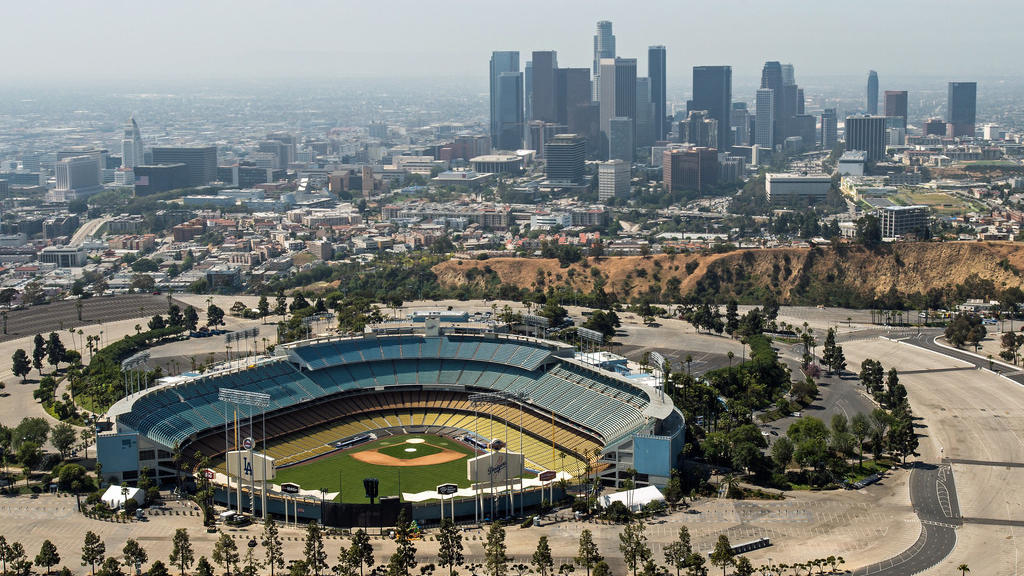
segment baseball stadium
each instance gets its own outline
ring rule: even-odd
[[[358,337],[314,339],[277,346],[272,355],[249,358],[205,373],[176,376],[123,398],[108,411],[106,429],[97,436],[97,450],[105,479],[131,483],[146,466],[164,483],[176,477],[175,452],[181,453],[184,469],[213,477],[221,505],[288,515],[288,500],[301,499],[303,506],[292,506],[298,517],[334,518],[343,526],[346,514],[323,514],[322,506],[367,506],[364,478],[377,478],[380,496],[412,506],[416,519],[437,519],[438,485],[453,484],[468,503],[452,513],[474,516],[474,498],[483,489],[519,494],[508,499],[512,508],[539,503],[552,478],[570,480],[593,476],[606,486],[617,486],[630,475],[637,485],[665,485],[684,443],[684,418],[651,378],[637,379],[593,365],[571,345],[544,339],[496,333],[492,329],[430,323],[378,331]],[[490,479],[475,472],[474,461],[486,457]],[[197,471],[197,452],[210,459],[211,469]]]

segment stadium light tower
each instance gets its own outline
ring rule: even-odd
[[[261,434],[263,447],[261,493],[261,510],[264,520],[266,516],[266,486],[267,480],[266,457],[265,414],[271,399],[270,394],[225,388],[218,388],[218,400],[225,403],[225,464],[228,465],[227,456],[229,449],[227,404],[232,404],[235,408],[234,413],[236,448],[238,448],[238,422],[237,417],[238,407],[243,406],[248,407],[249,423],[249,438],[253,433],[252,416],[254,407],[260,409],[262,418]],[[241,461],[238,465],[237,506],[238,512],[242,513],[242,499],[241,492],[242,476]],[[255,516],[255,471],[253,471],[250,498],[252,515]],[[231,483],[230,466],[227,466],[228,492],[227,505],[230,510],[230,495]],[[249,463],[253,462],[252,452],[256,442],[251,441],[246,449],[249,453]]]
[[[523,412],[523,404],[530,401],[529,395],[524,390],[518,390],[513,392],[499,391],[484,393],[476,393],[469,395],[469,402],[475,407],[481,405],[507,405],[516,404],[519,409],[519,453],[523,454],[523,428],[522,424]],[[523,497],[524,488],[522,476],[522,471],[520,471],[519,480],[520,515],[524,509]],[[515,511],[514,489],[509,489],[509,507],[506,512],[508,517]],[[506,419],[506,437],[504,443],[505,456],[507,462],[508,448],[507,432],[509,427]],[[509,484],[507,465],[504,470],[506,474],[505,485],[508,490]],[[494,510],[494,499],[492,495],[492,517]],[[493,495],[493,476],[490,482]]]

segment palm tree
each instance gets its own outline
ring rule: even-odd
[[[957,568],[958,571],[960,571],[962,576],[965,576],[970,570],[969,566],[965,563],[961,563]]]

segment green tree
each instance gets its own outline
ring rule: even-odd
[[[147,325],[150,330],[161,330],[166,327],[166,323],[164,319],[161,315],[158,314],[153,316]]]
[[[2,567],[2,574],[7,574],[7,563],[10,556],[11,550],[11,546],[7,542],[6,537],[0,534],[0,567]]]
[[[184,319],[180,307],[176,304],[171,304],[168,308],[168,313],[167,324],[171,326],[184,326]]]
[[[194,559],[194,552],[187,529],[183,528],[179,528],[175,532],[172,539],[172,550],[169,556],[169,562],[173,565],[179,568],[181,576],[184,576],[186,570],[192,566]]]
[[[26,378],[32,367],[32,363],[24,349],[18,348],[12,356],[12,373],[17,377],[22,377],[22,382],[26,382]]]
[[[793,458],[794,448],[792,441],[785,437],[778,437],[772,444],[770,451],[772,460],[781,472],[785,472],[786,468]]]
[[[438,561],[441,566],[446,566],[449,570],[449,576],[454,576],[454,567],[464,562],[464,554],[463,537],[461,531],[450,518],[446,518],[442,521],[437,538],[438,544]]]
[[[56,547],[51,541],[47,539],[42,544],[39,552],[36,556],[34,560],[35,565],[46,568],[46,574],[49,575],[52,567],[60,562],[60,556]]]
[[[851,420],[851,432],[857,440],[859,459],[858,468],[863,467],[863,455],[864,441],[869,435],[871,426],[868,417],[862,413],[857,413]]]
[[[47,344],[45,339],[38,333],[34,338],[34,345],[32,355],[32,363],[35,368],[41,375],[41,371],[46,354],[46,348]]]
[[[307,525],[304,550],[303,555],[308,568],[316,576],[320,576],[320,574],[328,568],[327,559],[328,556],[324,546],[323,537],[318,522],[314,521],[310,521]]]
[[[205,556],[200,556],[196,564],[196,576],[213,576],[214,574],[213,566],[210,563]]]
[[[970,570],[969,566],[965,563],[962,563],[958,565],[956,569],[961,572],[961,576],[966,576],[966,574],[970,572]]]
[[[210,304],[207,308],[207,325],[212,328],[224,324],[223,320],[224,316],[224,311],[219,307],[214,304]]]
[[[664,555],[666,564],[675,569],[676,576],[680,576],[681,570],[688,566],[688,560],[692,552],[691,536],[687,527],[684,526],[679,529],[678,539],[664,547]]]
[[[268,514],[264,522],[262,537],[262,543],[265,550],[266,562],[269,567],[271,572],[271,576],[274,576],[275,568],[279,569],[284,568],[285,564],[283,554],[283,546],[276,523],[272,516]]]
[[[138,568],[148,562],[148,555],[144,548],[134,539],[129,538],[126,542],[122,550],[125,566],[134,567]]]
[[[194,332],[198,329],[199,316],[197,310],[192,306],[187,306],[184,312],[184,326],[189,330]]]
[[[637,521],[627,525],[619,535],[620,544],[618,549],[622,552],[624,561],[627,567],[631,571],[632,576],[636,576],[638,569],[642,567],[646,562],[652,558],[652,553],[647,543],[647,539],[645,533],[645,525],[641,522]]]
[[[23,545],[19,542],[13,542],[7,549],[6,562],[11,566],[11,574],[18,576],[30,576],[32,563],[27,558]]]
[[[281,316],[285,316],[287,312],[287,300],[283,292],[284,291],[279,291],[276,297],[276,305],[274,311],[275,314]]]
[[[46,348],[47,362],[56,370],[57,366],[65,359],[66,349],[60,339],[59,335],[55,332],[51,332],[47,341]]]
[[[867,248],[872,249],[879,247],[882,242],[882,238],[881,227],[877,217],[873,215],[867,215],[856,221],[856,237],[859,242]]]
[[[531,564],[536,572],[540,576],[551,576],[554,563],[547,536],[540,536],[537,546],[531,558]]]
[[[212,552],[212,558],[215,564],[225,569],[226,573],[230,575],[232,569],[237,567],[240,557],[235,541],[227,534],[221,532]]]
[[[52,430],[50,437],[51,443],[60,454],[62,458],[66,458],[70,453],[73,446],[77,439],[77,433],[74,427],[69,424],[61,422],[55,425]]]
[[[402,509],[396,522],[395,533],[396,548],[389,560],[386,571],[387,576],[409,576],[412,569],[416,567],[416,548],[412,541],[410,524],[405,509]]]
[[[749,559],[744,556],[739,556],[735,561],[735,576],[752,576],[755,570]]]
[[[126,576],[119,561],[115,557],[111,556],[106,558],[103,562],[98,574],[101,576]]]
[[[267,315],[269,315],[270,310],[268,298],[264,295],[259,298],[257,307],[261,320],[265,319]]]
[[[156,560],[151,566],[147,573],[147,576],[170,576],[166,565],[160,560]],[[212,576],[212,571],[210,575]]]
[[[84,541],[81,558],[82,562],[82,566],[90,566],[92,574],[95,575],[97,563],[102,563],[105,557],[105,545],[98,535],[91,531],[87,531],[84,537]]]
[[[604,561],[595,542],[594,541],[592,532],[588,529],[583,529],[580,534],[577,553],[574,559],[574,564],[586,567],[587,576],[590,576],[591,569],[596,563]]]
[[[492,522],[488,532],[484,550],[485,554],[484,568],[485,572],[489,576],[507,576],[508,572],[508,567],[511,560],[507,553],[507,549],[505,541],[505,531],[501,522]]]
[[[734,554],[728,537],[724,534],[720,534],[713,551],[709,558],[712,564],[723,569],[723,576],[724,576],[727,568],[734,564]]]
[[[353,533],[349,550],[349,554],[354,563],[358,563],[360,576],[363,576],[363,567],[373,567],[375,562],[373,548],[369,537],[365,530],[359,529]]]

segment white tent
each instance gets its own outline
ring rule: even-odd
[[[637,512],[644,506],[651,502],[666,500],[658,488],[654,486],[646,486],[646,487],[599,496],[599,501],[600,505],[605,508],[609,507],[613,502],[620,502],[632,511]]]
[[[110,485],[100,499],[112,509],[117,509],[121,507],[126,500],[126,494],[128,499],[134,499],[141,507],[145,502],[145,494],[141,489],[131,487],[116,485]]]

